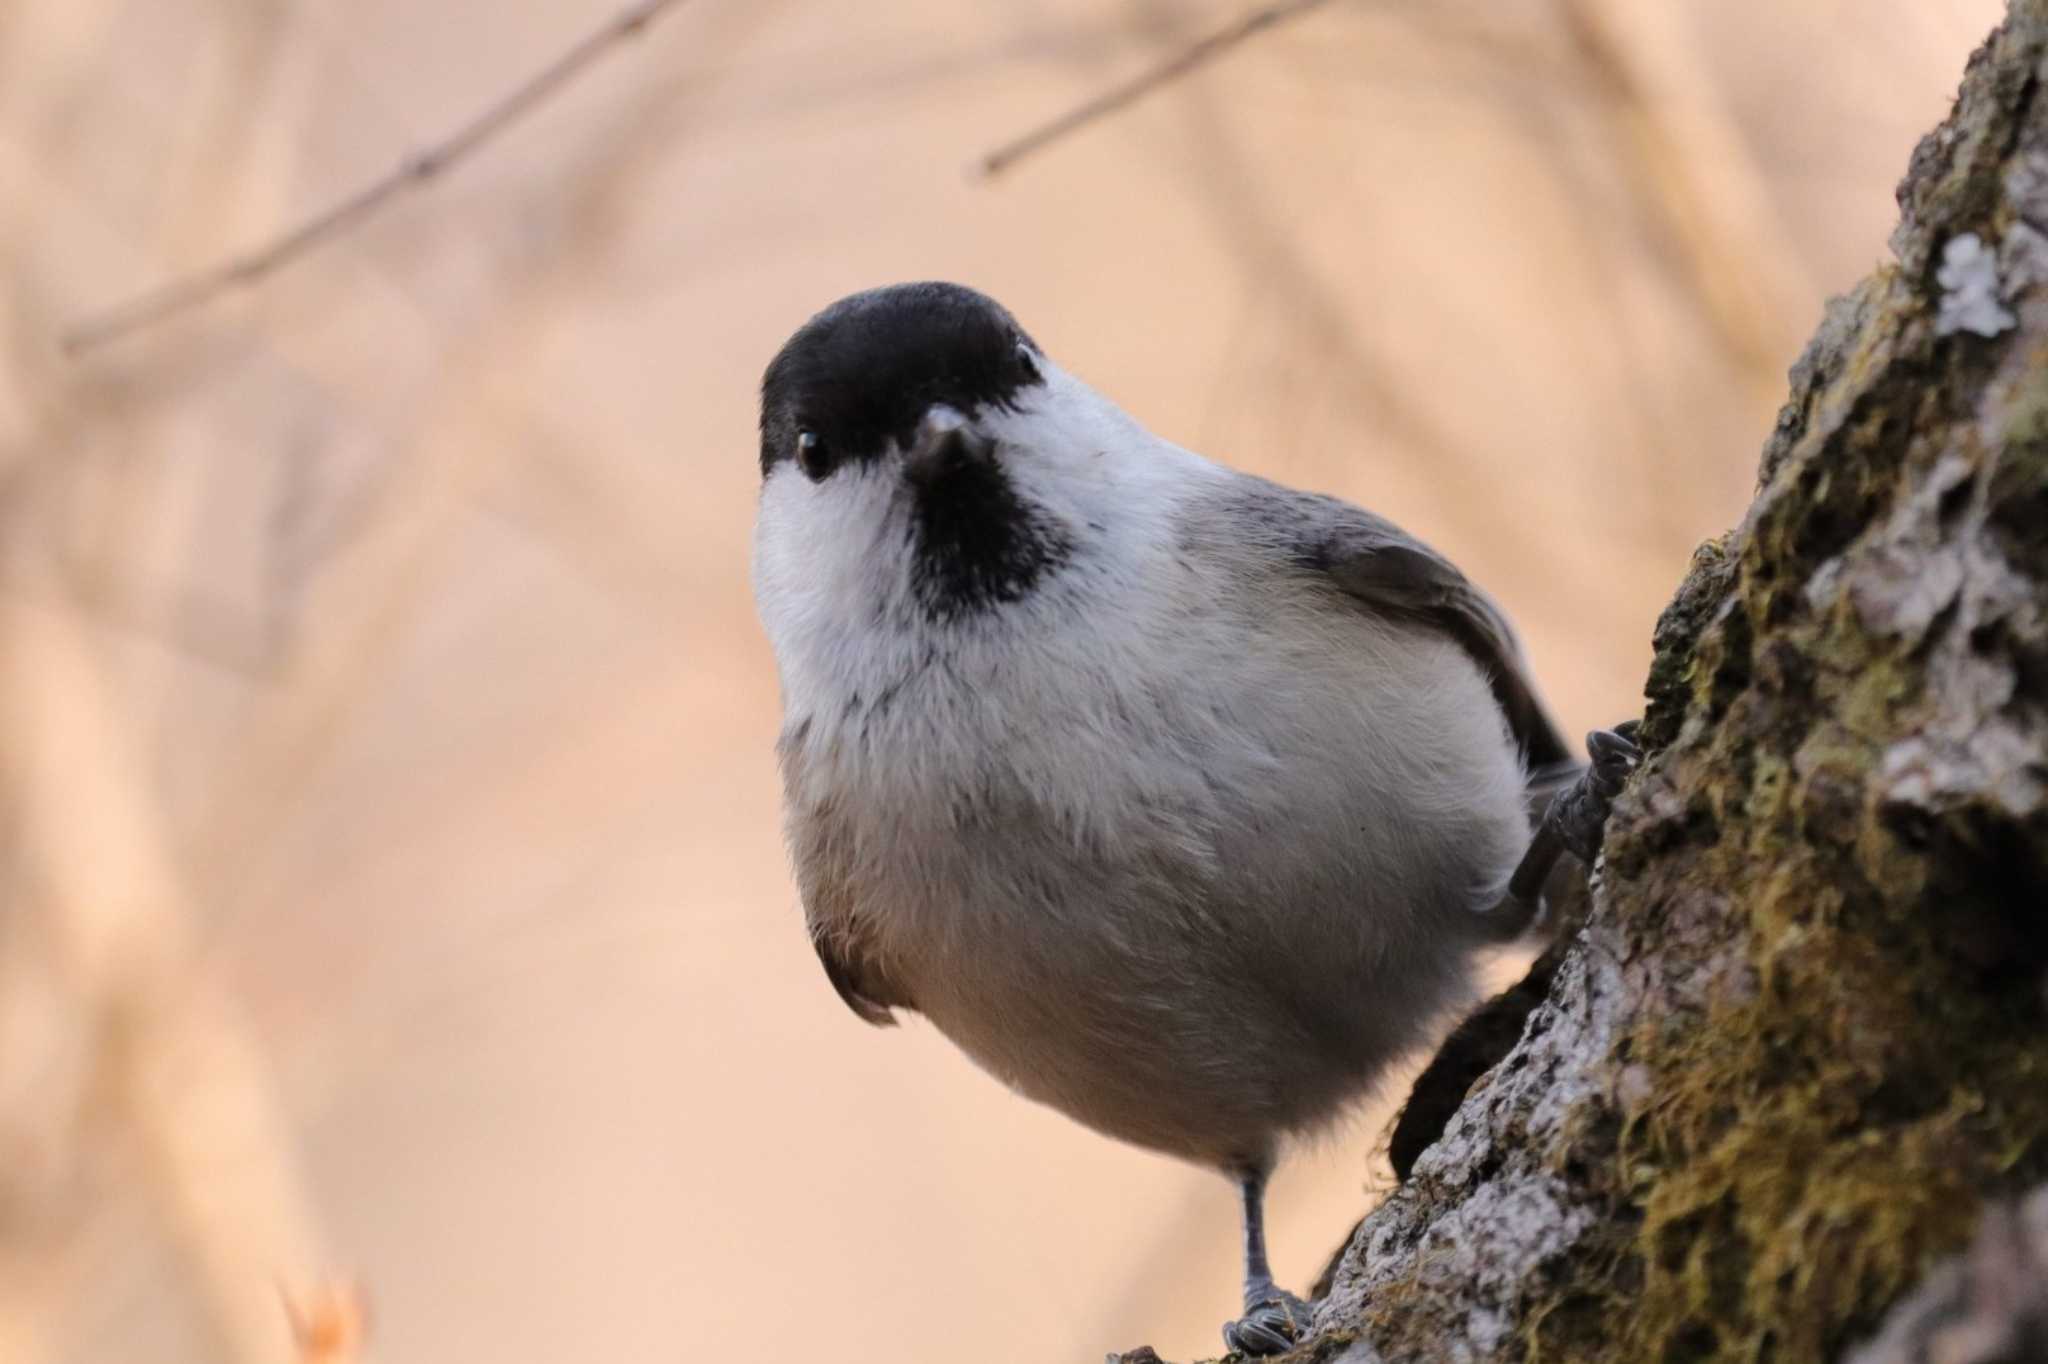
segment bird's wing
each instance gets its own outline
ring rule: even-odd
[[[906,992],[896,987],[868,947],[853,888],[853,838],[842,810],[830,802],[791,810],[787,830],[808,930],[816,953],[834,990],[860,1019],[878,1027],[894,1024],[894,1007],[914,1007]],[[805,720],[784,733],[777,746],[787,788],[795,789],[805,785],[802,774],[809,759],[810,723]]]
[[[1406,618],[1438,631],[1456,642],[1480,668],[1501,707],[1525,763],[1533,772],[1559,765],[1579,765],[1539,698],[1512,630],[1501,610],[1445,557],[1385,519],[1334,498],[1301,493],[1265,483],[1260,500],[1277,497],[1292,508],[1292,553],[1308,570],[1321,574],[1372,611]]]
[[[907,1005],[907,1001],[892,999],[886,1001],[873,997],[888,992],[876,989],[869,978],[874,975],[858,953],[831,933],[814,923],[811,930],[812,942],[829,981],[845,1004],[863,1021],[878,1027],[893,1026],[897,1021],[891,1009],[895,1005]]]

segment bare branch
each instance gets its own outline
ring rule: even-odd
[[[74,324],[60,339],[65,353],[75,356],[200,306],[233,289],[255,283],[328,240],[360,225],[407,191],[421,188],[470,156],[567,85],[585,69],[686,0],[642,0],[622,10],[442,140],[410,156],[383,177],[260,246],[210,268],[175,280]]]
[[[1028,156],[1201,67],[1253,37],[1322,6],[1328,0],[1281,0],[1258,8],[1232,24],[1198,40],[1139,76],[1096,96],[987,153],[970,167],[970,173],[985,178],[994,178]]]

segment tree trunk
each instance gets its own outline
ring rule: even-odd
[[[1791,394],[1762,457],[1759,495],[1739,528],[1702,549],[1657,629],[1644,732],[1649,758],[1616,807],[1589,915],[1512,1052],[1480,1080],[1404,1184],[1364,1222],[1343,1255],[1301,1360],[1815,1361],[1839,1359],[1975,1229],[1986,1203],[2048,1178],[2048,308],[2048,102],[2038,98],[2048,43],[2048,0],[2015,0],[2006,24],[1971,61],[1956,111],[1916,152],[1901,190],[1897,259],[1834,305],[1791,377]]]

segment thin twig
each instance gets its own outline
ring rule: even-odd
[[[0,632],[11,668],[0,690],[0,726],[10,738],[0,769],[34,911],[48,931],[57,984],[95,1024],[89,1083],[97,1117],[124,1125],[160,1215],[192,1266],[220,1338],[215,1356],[245,1364],[275,1364],[292,1342],[289,1321],[269,1287],[281,1282],[295,1304],[324,1299],[326,1247],[257,1032],[219,980],[198,969],[200,906],[188,896],[148,775],[149,763],[77,612],[0,599]]]
[[[991,179],[1038,151],[1221,56],[1252,37],[1320,7],[1328,0],[1281,0],[1255,10],[1225,28],[1201,38],[1148,71],[1098,95],[985,154],[970,167],[971,174]]]
[[[60,338],[63,351],[75,356],[197,307],[230,290],[257,282],[324,242],[363,223],[408,190],[420,188],[463,161],[525,115],[533,111],[611,49],[640,34],[654,21],[686,0],[641,0],[615,15],[441,141],[409,157],[383,177],[269,241],[216,266],[185,276],[77,323]]]

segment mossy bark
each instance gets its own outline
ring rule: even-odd
[[[1985,1201],[2048,1178],[2048,344],[2048,0],[2014,0],[2007,23],[1972,60],[1954,115],[1918,148],[1902,188],[1896,260],[1830,307],[1763,456],[1758,497],[1741,526],[1702,550],[1658,628],[1644,731],[1650,757],[1615,809],[1591,914],[1517,1047],[1480,1082],[1408,1181],[1358,1229],[1302,1357],[1354,1361],[1803,1361],[1837,1359],[1943,1256],[1966,1244]]]

